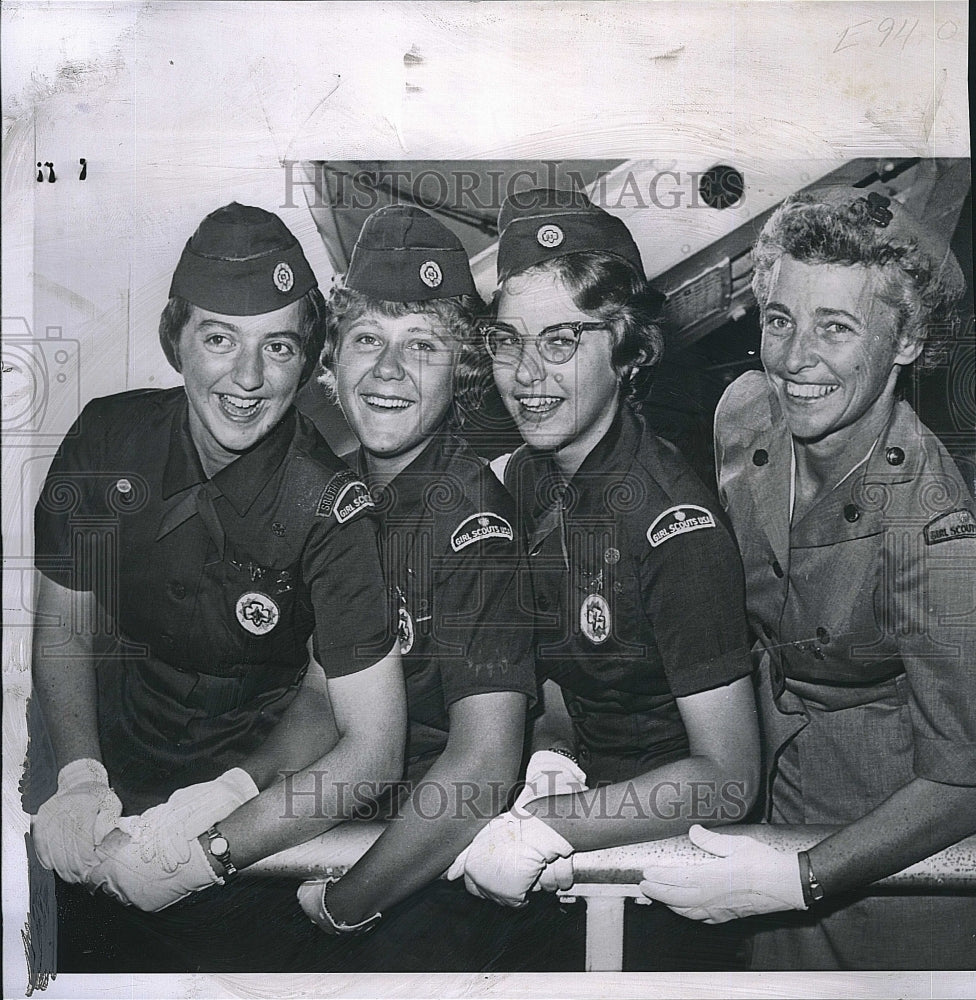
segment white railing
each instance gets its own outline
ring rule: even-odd
[[[708,857],[683,836],[662,840],[573,854],[574,885],[560,895],[564,900],[586,899],[586,971],[621,971],[622,965],[624,902],[628,897],[647,904],[638,887],[644,867],[652,864],[685,860],[692,864]],[[305,844],[283,851],[250,867],[244,874],[251,876],[284,876],[304,878],[343,873],[364,854],[384,829],[382,823],[345,823]],[[873,884],[878,894],[976,894],[976,835]],[[750,836],[789,852],[807,849],[831,833],[832,827],[752,825],[721,828],[723,833]]]

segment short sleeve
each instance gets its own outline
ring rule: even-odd
[[[918,530],[889,529],[885,541],[885,559],[897,568],[889,595],[893,620],[897,624],[899,649],[910,685],[909,703],[914,737],[914,768],[917,776],[951,785],[976,786],[976,572],[976,520],[968,503],[938,515]]]
[[[84,558],[84,546],[77,551],[72,536],[73,532],[72,521],[94,513],[93,506],[95,498],[93,483],[98,470],[97,449],[94,445],[92,431],[94,403],[89,403],[77,419],[60,446],[52,462],[34,511],[34,564],[41,573],[57,584],[75,591],[93,590],[92,568]]]
[[[743,574],[740,557],[724,524],[709,510],[699,505],[681,521],[657,519],[658,531],[688,522],[689,515],[700,518],[704,526],[692,530],[677,528],[666,536],[659,534],[656,547],[645,541],[648,548],[642,567],[641,589],[644,611],[651,625],[672,693],[678,698],[720,686],[751,674],[751,655],[746,624]],[[681,505],[674,512],[683,513]]]
[[[436,617],[433,632],[441,647],[451,651],[437,658],[445,706],[470,695],[513,690],[535,699],[536,687],[533,653],[533,634],[530,614],[519,602],[519,583],[528,571],[521,559],[520,547],[514,540],[474,544],[447,557],[448,567],[436,577],[434,606]]]
[[[368,667],[389,653],[394,644],[395,636],[379,556],[376,518],[368,514],[359,514],[345,523],[339,523],[334,518],[322,519],[313,529],[302,559],[302,572],[310,592],[315,621],[313,645],[316,658],[329,678],[350,674]]]

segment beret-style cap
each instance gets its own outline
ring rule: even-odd
[[[503,204],[499,216],[499,241],[497,259],[498,282],[502,282],[509,277],[543,261],[587,251],[601,251],[621,257],[643,275],[643,267],[638,247],[623,221],[593,204],[583,192],[576,190],[531,189],[510,195]]]
[[[912,241],[929,260],[933,272],[939,275],[945,285],[961,294],[965,287],[965,280],[959,263],[951,249],[949,241],[945,236],[916,217],[898,202],[875,191],[865,191],[843,185],[832,185],[806,192],[802,200],[840,210],[855,213],[871,225],[878,242],[902,243]]]
[[[216,210],[205,218],[186,244],[172,279],[170,297],[178,296],[202,308],[225,315],[248,316],[271,312],[297,301],[318,284],[296,238],[277,215],[256,207],[242,205],[235,202]]]
[[[346,287],[376,299],[387,301],[410,302],[477,294],[471,273],[467,254],[459,237],[428,213],[416,207],[395,205],[378,209],[366,219],[352,254],[344,282]]]

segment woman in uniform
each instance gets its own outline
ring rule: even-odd
[[[176,269],[159,329],[163,350],[185,381],[178,389],[132,391],[89,402],[57,453],[35,511],[36,562],[40,575],[33,669],[34,685],[58,767],[57,792],[40,805],[31,829],[38,859],[58,874],[62,932],[58,970],[288,969],[268,935],[255,942],[255,908],[267,915],[281,899],[254,885],[208,892],[257,859],[310,838],[349,814],[340,794],[342,783],[395,781],[399,777],[404,716],[399,656],[387,614],[370,494],[291,404],[316,365],[323,334],[323,300],[299,243],[275,214],[234,203],[209,214],[188,242]],[[97,888],[133,907],[129,910],[84,890]]]
[[[942,849],[976,830],[976,636],[973,624],[973,568],[976,564],[976,521],[967,487],[945,449],[895,391],[901,372],[932,354],[931,331],[954,330],[954,306],[965,288],[962,272],[947,243],[887,196],[829,188],[784,204],[768,221],[756,246],[754,287],[761,311],[763,373],[749,372],[728,388],[715,415],[719,486],[737,535],[746,570],[748,609],[761,661],[760,696],[770,823],[836,824],[841,828],[806,852],[786,855],[747,839],[699,839],[717,860],[694,870],[659,868],[646,872],[645,892],[689,916],[714,921],[781,910],[756,922],[753,964],[758,968],[972,968],[976,907],[970,898],[869,897],[863,887]]]
[[[391,603],[398,621],[408,705],[407,780],[390,825],[369,852],[340,880],[308,883],[299,893],[305,911],[329,934],[362,930],[385,918],[348,963],[360,971],[474,971],[499,958],[505,946],[496,933],[507,926],[496,918],[489,921],[458,883],[436,882],[484,823],[502,810],[519,771],[527,700],[535,696],[531,619],[519,604],[520,590],[528,590],[512,499],[460,435],[459,417],[477,405],[478,374],[487,375],[477,344],[478,320],[484,308],[474,286],[465,251],[457,236],[422,209],[391,205],[366,219],[346,272],[328,298],[323,381],[361,444],[346,460],[368,484],[382,519],[381,543]]]
[[[550,794],[517,806],[488,825],[469,848],[464,875],[471,891],[510,905],[521,906],[548,863],[587,850],[683,834],[693,822],[720,823],[743,819],[754,799],[758,774],[758,739],[739,557],[710,494],[673,448],[648,430],[632,403],[664,344],[658,320],[660,297],[646,282],[638,249],[624,224],[577,192],[533,189],[510,197],[500,210],[496,314],[485,336],[499,393],[526,444],[494,465],[514,497],[528,542],[538,624],[536,665],[544,684],[545,713],[534,726],[533,749],[548,753],[535,764],[545,775]],[[542,880],[546,887],[569,884],[571,872],[563,863]]]

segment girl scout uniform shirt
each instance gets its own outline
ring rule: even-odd
[[[418,781],[447,745],[450,705],[464,697],[491,692],[514,691],[536,698],[531,621],[526,610],[531,593],[511,499],[482,460],[455,434],[443,431],[434,436],[423,452],[388,484],[374,489],[374,499],[382,520],[381,541],[392,604],[396,616],[406,684],[408,712],[407,778]],[[349,463],[365,472],[362,451],[346,456]]]
[[[574,727],[580,761],[591,785],[626,780],[689,754],[688,738],[674,699],[723,685],[750,674],[741,565],[732,539],[716,512],[715,500],[671,446],[647,430],[642,419],[624,404],[613,425],[566,485],[547,456],[522,446],[505,466],[504,481],[516,499],[527,536],[539,629],[536,664],[541,675],[559,683]]]
[[[760,659],[759,698],[768,786],[767,809],[771,822],[802,824],[847,824],[864,815],[916,776],[955,785],[976,784],[976,606],[973,577],[976,560],[976,523],[965,484],[944,448],[904,401],[896,404],[890,423],[863,464],[795,524],[790,524],[791,438],[762,372],[749,372],[728,388],[715,414],[715,436],[720,495],[733,524],[746,571],[748,612]],[[791,931],[758,934],[754,962],[769,968],[879,968],[972,967],[976,912],[974,900],[915,897],[829,901],[807,913],[773,918]]]
[[[393,638],[386,611],[371,500],[363,484],[343,466],[307,420],[292,409],[261,443],[207,480],[188,431],[186,393],[178,388],[129,392],[89,402],[56,455],[35,511],[35,559],[38,570],[63,587],[94,592],[104,618],[97,646],[99,731],[104,761],[114,787],[130,813],[166,799],[175,788],[214,778],[235,765],[266,738],[296,693],[308,664],[306,641],[313,634],[315,655],[329,677],[351,673],[369,666],[389,651]]]

